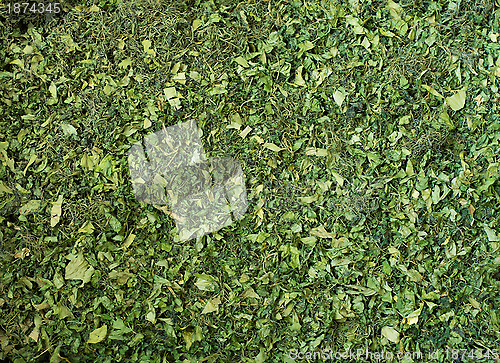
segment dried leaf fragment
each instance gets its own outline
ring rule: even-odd
[[[82,280],[84,284],[89,282],[94,272],[94,268],[86,261],[82,253],[77,256],[72,255],[68,256],[71,260],[66,267],[65,272],[65,280]]]
[[[51,209],[51,227],[55,227],[58,223],[60,220],[62,209],[63,195],[59,195],[57,201],[53,203],[53,205]]]
[[[327,232],[324,226],[321,226],[311,229],[310,234],[316,236],[320,238],[334,238],[336,237],[336,233],[333,233]]]
[[[218,308],[221,302],[220,297],[216,297],[216,298],[209,300],[206,305],[202,312],[202,314],[207,314],[213,312],[219,313],[218,312],[219,308]]]
[[[386,327],[383,327],[381,332],[382,336],[386,338],[390,341],[394,343],[398,343],[400,334],[399,333],[395,328],[388,326],[384,326]]]
[[[96,329],[91,332],[88,340],[87,343],[91,344],[95,344],[100,342],[104,340],[107,334],[107,326],[106,324],[101,327]]]

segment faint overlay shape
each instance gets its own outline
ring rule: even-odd
[[[133,145],[127,154],[131,180],[136,199],[141,202],[156,205],[169,205],[176,223],[180,240],[184,241],[202,236],[216,231],[231,224],[235,220],[241,219],[248,208],[245,180],[240,164],[234,159],[217,157],[207,160],[196,123],[192,120],[169,127],[148,135],[140,142]]]

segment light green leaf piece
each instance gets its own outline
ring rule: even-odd
[[[122,228],[122,226],[120,222],[115,216],[111,215],[110,215],[109,219],[109,223],[113,229],[116,233],[120,233],[119,232]]]
[[[222,18],[218,12],[216,12],[211,14],[210,15],[210,22],[213,23],[217,23],[221,21],[222,19]]]
[[[127,58],[121,61],[118,65],[119,67],[124,69],[131,65],[132,65],[132,61],[130,57]]]
[[[302,54],[309,50],[313,49],[316,46],[310,41],[306,41],[299,44],[298,43],[299,50],[298,57],[302,56]]]
[[[428,210],[430,210],[432,205],[431,191],[428,187],[428,189],[422,190],[422,197],[426,205]]]
[[[172,80],[181,84],[185,84],[186,83],[185,72],[180,72],[173,76]]]
[[[164,89],[164,94],[167,100],[177,97],[177,92],[175,87],[169,87]]]
[[[60,302],[59,302],[55,308],[54,311],[57,315],[58,314],[59,319],[63,319],[67,317],[74,319],[74,315],[72,313],[70,309]]]
[[[311,229],[309,233],[314,236],[321,238],[335,238],[337,234],[328,232],[322,224],[321,226]]]
[[[425,44],[426,44],[430,47],[435,44],[436,40],[436,34],[432,34],[428,36],[425,40]]]
[[[290,266],[294,268],[299,268],[300,266],[300,252],[298,248],[294,246],[290,246],[290,252],[292,256],[292,260],[290,262]]]
[[[121,318],[117,318],[113,323],[112,325],[113,329],[110,335],[109,334],[109,339],[124,340],[122,339],[126,339],[122,336],[133,331],[133,330],[126,326],[124,322]]]
[[[410,115],[406,115],[402,117],[401,118],[398,123],[400,125],[405,125],[410,123]]]
[[[411,269],[406,272],[406,275],[409,277],[410,281],[417,282],[421,282],[423,278],[422,276],[417,270]]]
[[[413,311],[413,312],[406,316],[407,324],[410,325],[416,324],[421,313],[424,305],[424,303],[422,302],[419,309]]]
[[[74,49],[81,50],[77,43],[74,42],[70,35],[62,35],[61,38],[62,42],[65,44],[66,48],[66,53],[70,53],[71,52],[76,50]]]
[[[192,23],[192,29],[193,33],[195,31],[202,26],[203,23],[202,20],[198,19],[194,19]]]
[[[391,0],[389,0],[387,3],[386,9],[388,9],[392,17],[396,19],[400,19],[401,18],[401,14],[403,11],[403,10],[402,6],[395,2]]]
[[[440,189],[438,185],[435,185],[435,186],[432,192],[431,196],[433,204],[437,204],[439,202],[440,198]]]
[[[400,87],[405,88],[408,84],[409,82],[407,78],[403,76],[401,76],[400,81]]]
[[[24,61],[19,59],[16,59],[12,61],[11,60],[10,64],[14,64],[19,66],[20,68],[24,69]]]
[[[87,343],[91,344],[95,344],[100,342],[104,340],[107,334],[107,325],[105,324],[101,327],[96,329],[91,332],[88,340]]]
[[[246,138],[246,137],[252,129],[251,127],[247,126],[246,126],[244,130],[242,130],[239,134],[239,136],[243,138],[243,139]]]
[[[242,66],[243,67],[247,68],[248,66],[249,68],[249,65],[247,61],[241,56],[240,56],[236,58],[235,57],[235,62]]]
[[[265,348],[261,347],[260,350],[259,354],[254,358],[254,362],[257,363],[262,363],[266,362],[266,361],[268,357],[266,353],[266,352]]]
[[[30,158],[27,165],[23,171],[23,175],[26,175],[26,172],[29,167],[36,161],[37,157],[36,153],[32,151]]]
[[[238,113],[235,113],[231,115],[231,119],[232,123],[235,123],[243,126],[244,122],[241,117]]]
[[[195,274],[196,277],[198,277],[197,281],[195,282],[195,286],[197,286],[199,290],[206,291],[213,291],[217,288],[217,284],[215,280],[212,276],[205,274]]]
[[[318,78],[317,78],[315,87],[319,87],[333,72],[332,68],[326,67],[318,74]],[[328,120],[328,116],[323,116],[322,119],[327,120]]]
[[[88,170],[93,170],[94,166],[95,166],[92,159],[86,154],[83,154],[82,158],[80,162],[80,165],[84,168]]]
[[[365,49],[369,50],[369,49],[371,45],[371,44],[367,37],[364,37],[364,38],[361,44]]]
[[[317,237],[315,236],[310,236],[308,237],[304,237],[300,239],[302,243],[303,243],[308,246],[313,247],[314,247],[317,241]]]
[[[59,221],[62,211],[62,209],[63,195],[59,195],[57,201],[53,203],[51,210],[51,227],[55,227]]]
[[[379,31],[381,35],[389,37],[395,37],[395,34],[392,32],[383,28],[380,28]]]
[[[156,54],[156,52],[154,50],[150,49],[152,43],[151,41],[146,39],[147,40],[143,40],[142,43],[144,50],[144,52],[153,56],[157,55]]]
[[[332,175],[333,175],[337,183],[342,187],[344,183],[344,178],[339,174],[333,171],[332,170]]]
[[[450,310],[450,311],[439,316],[439,320],[442,322],[448,322],[450,318],[454,316],[455,314],[456,313],[452,310]]]
[[[487,235],[488,239],[488,241],[493,242],[495,242],[500,241],[500,238],[496,232],[496,231],[487,226],[484,226],[484,229]]]
[[[190,71],[189,76],[192,79],[197,82],[200,82],[202,79],[201,74],[200,76],[199,72],[195,71]]]
[[[345,98],[345,96],[341,91],[337,90],[336,90],[333,95],[334,99],[336,103],[339,107],[342,107],[342,104]]]
[[[23,53],[26,54],[32,54],[34,49],[32,46],[28,45],[27,44],[23,50]]]
[[[444,111],[440,113],[439,118],[440,122],[446,124],[446,125],[448,128],[453,129],[455,128],[455,124],[454,126],[453,122],[449,116],[445,109]]]
[[[38,173],[44,170],[48,162],[48,158],[44,158],[42,162],[37,168],[34,172],[34,173]]]
[[[241,295],[242,298],[260,298],[260,296],[255,292],[253,288],[250,287],[243,291],[243,293]]]
[[[298,201],[301,203],[309,204],[314,202],[318,200],[318,196],[316,195],[313,196],[299,197],[298,196]]]
[[[489,187],[495,183],[498,178],[499,177],[490,177],[492,178],[488,178],[477,190],[480,192],[483,192],[488,190]],[[0,185],[0,189],[1,191],[1,187]]]
[[[466,96],[466,91],[464,90],[460,90],[452,96],[446,98],[446,103],[455,111],[457,111],[463,108],[465,104]]]
[[[114,88],[108,85],[106,85],[103,90],[106,95],[110,95],[113,91],[114,93]]]
[[[316,149],[316,156],[328,156],[328,151],[325,149]]]
[[[49,85],[49,90],[52,97],[52,98],[57,99],[57,88],[54,82],[51,82],[50,87]]]
[[[383,337],[387,338],[390,341],[394,343],[398,343],[400,334],[397,330],[392,327],[388,326],[384,326],[381,331]]]
[[[78,230],[79,233],[90,234],[94,231],[94,227],[92,223],[90,221],[86,221],[84,225]]]
[[[216,297],[216,298],[209,300],[206,305],[201,314],[206,314],[214,312],[218,313],[218,306],[219,306],[221,302],[220,297]]]
[[[175,110],[177,110],[181,108],[182,106],[179,98],[171,98],[173,99],[169,99],[168,102],[172,107]]]
[[[355,17],[351,15],[347,15],[345,18],[347,23],[352,26],[353,26],[353,30],[355,34],[359,35],[361,34],[365,34],[365,30],[359,23],[359,18]]]
[[[41,202],[41,200],[30,200],[29,202],[22,207],[21,207],[19,211],[21,215],[26,215],[32,213],[36,211],[40,208]]]
[[[65,280],[82,280],[84,284],[89,282],[94,272],[94,268],[86,261],[81,251],[78,256],[70,255],[67,257],[71,260],[66,267],[65,272]]]
[[[422,87],[432,94],[442,99],[444,98],[441,94],[432,87],[424,84],[423,83]]]
[[[130,81],[130,77],[128,76],[124,76],[121,80],[120,78],[120,82],[118,82],[118,86],[123,87],[125,87],[129,85]]]
[[[122,248],[128,249],[130,246],[133,242],[136,236],[135,234],[131,233],[126,239],[122,246]],[[120,228],[121,230],[121,225]]]
[[[69,124],[61,124],[61,126],[60,126],[63,132],[66,136],[75,135],[77,135],[77,131],[76,128]]]
[[[193,336],[194,334],[192,330],[191,330],[185,329],[182,334],[184,339],[186,343],[186,348],[188,351],[193,343]]]
[[[108,154],[103,158],[94,170],[97,172],[101,173],[105,176],[107,177],[111,176],[112,172],[113,172],[112,159],[111,155]]]
[[[56,272],[53,279],[53,283],[56,288],[57,289],[61,289],[64,285],[64,281],[63,277],[60,273]]]
[[[327,156],[328,154],[327,150],[322,148],[321,148],[310,147],[306,148],[306,155],[323,156]]]
[[[208,96],[213,96],[225,94],[227,93],[227,91],[226,87],[222,84],[218,85],[214,85],[207,93]]]
[[[267,42],[268,45],[273,47],[280,46],[281,42],[279,33],[277,32],[271,32],[269,35]]]
[[[279,147],[273,143],[265,143],[263,146],[268,149],[275,152],[279,152],[280,151],[285,149],[280,147]]]
[[[186,349],[189,350],[192,344],[197,341],[202,341],[203,339],[203,332],[201,327],[199,326],[195,326],[197,327],[193,330],[194,329],[188,329],[184,330],[182,334],[184,339],[186,343]]]
[[[299,66],[296,71],[296,75],[294,80],[294,84],[298,86],[306,86],[306,83],[302,76],[302,71],[304,67],[303,66]]]

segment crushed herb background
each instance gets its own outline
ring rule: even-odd
[[[134,1],[62,2],[60,15],[9,14],[7,3],[0,5],[0,352],[0,359],[16,362],[293,362],[289,351],[312,352],[327,349],[337,352],[361,349],[376,352],[442,352],[438,361],[447,361],[445,350],[460,349],[460,361],[499,362],[500,316],[500,212],[499,155],[500,5],[497,1],[281,1]],[[131,146],[153,131],[192,119],[198,122],[207,155],[238,159],[246,178],[249,207],[243,219],[210,235],[179,243],[174,221],[164,209],[135,201],[126,158]]]

